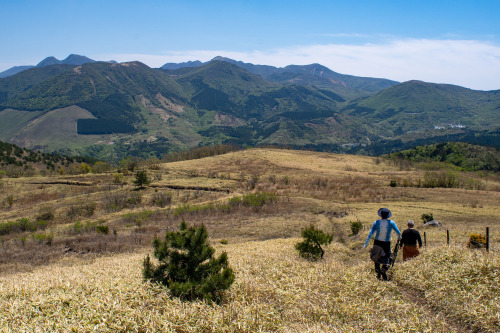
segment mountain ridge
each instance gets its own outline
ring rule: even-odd
[[[371,84],[370,80],[336,73],[321,65],[291,66],[276,75],[286,74],[286,78],[268,79],[247,70],[235,63],[218,58],[204,65],[171,69],[155,69],[136,61],[124,63],[93,62],[80,65],[59,64],[33,68],[0,80],[0,119],[9,129],[0,134],[0,139],[6,141],[15,139],[17,143],[29,142],[32,146],[41,141],[45,150],[57,150],[72,155],[85,153],[103,159],[108,159],[109,155],[124,156],[130,152],[153,155],[203,145],[226,143],[244,145],[272,145],[300,147],[339,152],[356,152],[375,154],[407,146],[413,142],[425,143],[448,138],[494,142],[500,122],[500,91],[483,92],[452,85],[441,85],[416,81],[409,81],[397,84],[386,81],[388,88],[375,84],[371,93],[354,89],[353,85]],[[72,127],[64,129],[61,133],[71,133],[72,139],[47,140],[42,133],[55,130],[50,124],[55,121]],[[87,113],[83,119],[75,119],[75,115],[84,114],[82,109]],[[72,115],[64,116],[64,110],[74,110]],[[344,80],[341,84],[333,84],[336,78]],[[58,112],[46,114],[57,108]]]

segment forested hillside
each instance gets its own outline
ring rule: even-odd
[[[5,176],[11,177],[34,176],[36,171],[45,170],[54,171],[67,170],[72,170],[76,173],[81,173],[82,169],[81,162],[88,168],[88,164],[93,164],[98,161],[92,158],[79,156],[77,157],[71,157],[57,154],[35,151],[17,146],[16,145],[0,141],[0,177]]]
[[[433,161],[449,163],[458,167],[465,171],[489,170],[488,171],[500,172],[500,153],[496,148],[475,145],[458,142],[443,143],[420,146],[407,150],[390,154],[389,157],[393,159],[407,159],[416,162],[426,162]]]

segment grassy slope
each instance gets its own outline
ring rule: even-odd
[[[0,219],[4,221],[35,216],[41,207],[49,204],[55,207],[56,220],[51,230],[56,236],[51,247],[28,240],[22,247],[17,237],[4,237],[3,258],[7,258],[11,247],[20,253],[54,251],[51,264],[31,267],[28,259],[14,264],[3,264],[0,279],[0,327],[13,331],[46,330],[111,331],[236,332],[275,331],[298,332],[427,331],[438,332],[463,331],[467,324],[476,329],[495,332],[500,324],[495,315],[500,309],[499,295],[498,226],[500,219],[500,181],[493,176],[485,180],[485,190],[392,188],[387,185],[395,177],[418,177],[424,173],[418,170],[402,171],[387,162],[377,163],[370,157],[282,150],[253,149],[203,159],[163,164],[160,170],[147,171],[162,175],[161,180],[155,180],[152,187],[142,192],[142,204],[119,212],[107,213],[103,205],[110,193],[131,193],[131,186],[108,188],[112,181],[112,175],[89,175],[76,177],[30,178],[4,181],[2,192],[20,195],[10,210],[5,207],[0,210]],[[228,214],[211,213],[183,216],[187,223],[205,223],[217,249],[227,251],[237,277],[223,305],[211,307],[201,303],[181,303],[157,287],[142,283],[140,273],[142,259],[150,250],[149,239],[166,228],[175,228],[179,221],[168,210],[155,208],[149,201],[156,191],[173,191],[173,207],[185,204],[196,205],[213,202],[225,202],[229,196],[249,193],[248,182],[253,176],[258,176],[256,190],[276,192],[281,198],[279,203],[256,212],[243,210]],[[415,220],[420,231],[426,233],[429,246],[417,260],[395,266],[393,282],[381,283],[376,280],[367,253],[361,247],[377,209],[382,206],[388,206],[401,229],[408,218]],[[328,247],[324,262],[312,263],[300,259],[293,248],[302,227],[312,223],[325,230],[334,232],[336,241]],[[66,215],[69,205],[84,202],[98,202],[96,215],[81,220],[102,220],[113,229],[118,230],[117,236],[79,235],[72,239],[66,228],[71,225]],[[482,233],[490,225],[493,251],[489,254],[478,251],[463,251],[470,232]],[[424,229],[419,222],[420,214],[431,212],[451,233],[451,247],[445,249],[446,233],[445,229]],[[62,249],[68,241],[74,248],[86,248],[77,238],[94,242],[90,253],[62,255]],[[232,193],[165,189],[168,185],[203,186],[219,189],[232,188]],[[137,224],[123,216],[127,213],[139,213],[145,209],[158,211],[156,215]],[[90,187],[41,184],[66,179],[94,184]],[[365,227],[359,236],[350,236],[349,221],[363,221]],[[136,252],[98,256],[99,249],[107,252],[132,250]],[[219,245],[219,239],[228,239],[229,245]],[[114,247],[116,243],[126,246],[124,250]],[[130,185],[134,176],[125,176]]]
[[[44,112],[20,111],[11,109],[8,109],[0,111],[0,140],[5,141],[9,141],[15,134],[26,126],[29,122],[34,120],[38,116]]]
[[[11,138],[11,142],[24,147],[28,147],[48,145],[55,148],[65,147],[79,143],[81,144],[82,139],[87,142],[88,137],[77,135],[76,126],[77,119],[87,119],[95,117],[87,111],[76,106],[70,106],[70,107],[52,110],[29,122]],[[23,111],[17,111],[19,114]]]

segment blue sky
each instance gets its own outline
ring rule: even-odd
[[[416,79],[430,82],[455,84],[474,89],[491,90],[500,88],[500,0],[466,1],[413,0],[401,1],[358,1],[312,0],[304,1],[286,0],[178,1],[47,0],[0,0],[0,72],[16,65],[33,65],[50,55],[62,60],[71,53],[85,55],[96,60],[141,61],[152,67],[159,67],[165,63],[198,60],[206,61],[218,55],[256,64],[267,64],[281,67],[291,64],[320,63],[339,73],[363,76],[381,77],[401,81]]]

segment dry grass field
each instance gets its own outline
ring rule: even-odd
[[[414,182],[423,177],[426,171],[413,167],[404,169],[387,160],[370,157],[274,149],[251,149],[201,159],[144,166],[152,183],[139,191],[133,183],[136,174],[118,173],[0,179],[0,329],[6,332],[397,332],[500,332],[500,178],[496,175],[465,173],[460,175],[479,185],[479,189],[453,188],[390,187],[391,180]],[[150,240],[177,228],[181,219],[192,225],[205,224],[216,251],[226,251],[237,278],[220,305],[211,305],[200,302],[181,302],[159,286],[143,282],[141,274],[142,260],[152,249]],[[426,234],[427,244],[418,258],[402,263],[400,256],[391,272],[391,282],[377,281],[367,250],[362,246],[379,207],[388,207],[400,229],[404,229],[408,219],[413,219],[419,232]],[[334,242],[328,246],[323,260],[312,262],[302,259],[293,247],[300,239],[300,230],[312,224],[334,235]],[[229,206],[228,199],[258,192],[275,193],[279,200],[261,207]],[[490,251],[468,249],[467,244],[471,233],[485,234],[485,227],[490,227]],[[420,217],[430,212],[444,227],[423,227]],[[363,222],[363,228],[357,236],[351,234],[350,222]],[[450,235],[450,245],[446,244],[447,229]]]

